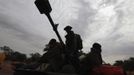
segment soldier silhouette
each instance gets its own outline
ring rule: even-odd
[[[51,39],[48,44],[47,44],[45,49],[44,50],[44,51],[48,51],[44,54],[43,55],[41,58],[41,61],[45,63],[49,63],[50,64],[49,69],[48,71],[57,72],[59,72],[62,66],[62,62],[63,64],[62,60],[61,51],[61,47],[60,43],[55,40],[57,39]]]
[[[79,49],[80,51],[83,47],[82,44],[82,40],[80,36],[81,35],[76,34],[72,31],[72,27],[71,26],[67,26],[63,29],[67,32],[67,35],[64,37],[66,38],[65,45],[65,55],[66,63],[69,64],[73,65],[76,70],[77,73],[79,70],[80,63],[79,58]]]
[[[81,62],[82,66],[81,65],[81,70],[80,74],[83,75],[91,75],[92,73],[92,71],[94,67],[97,67],[103,64],[102,63],[103,61],[102,60],[101,51],[102,53],[101,46],[99,43],[94,43],[92,46],[91,50]]]

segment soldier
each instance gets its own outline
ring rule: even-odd
[[[50,67],[48,67],[52,69],[50,70],[54,72],[59,72],[61,68],[62,64],[62,60],[61,51],[61,47],[60,43],[57,42],[56,39],[51,39],[49,42],[49,43],[44,50],[44,51],[48,51],[44,54],[42,55],[44,56],[42,56],[40,61],[43,62],[50,64]]]
[[[65,45],[65,54],[66,62],[69,64],[73,65],[75,67],[76,71],[77,72],[78,72],[79,66],[80,65],[79,62],[79,49],[80,51],[83,47],[82,44],[82,40],[80,36],[81,35],[75,34],[71,29],[73,28],[71,26],[66,26],[64,29],[67,33],[68,34],[64,37],[66,38]]]
[[[98,66],[102,65],[102,61],[103,63],[101,53],[102,49],[101,51],[101,45],[98,43],[94,43],[92,46],[90,53],[89,52],[83,60],[82,59],[81,65],[82,63],[81,70],[81,75],[90,75],[91,74],[94,67],[98,67]]]

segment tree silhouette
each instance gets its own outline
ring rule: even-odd
[[[124,62],[125,61],[120,60],[116,60],[118,61],[115,61],[114,66],[123,66]]]
[[[124,61],[124,69],[129,71],[133,71],[134,69],[134,58],[133,57],[129,58],[129,59]]]
[[[31,53],[30,56],[32,56],[28,59],[34,62],[38,61],[40,59],[41,55],[37,52],[35,53]]]
[[[17,51],[15,51],[8,46],[2,46],[4,47],[0,47],[0,51],[1,50],[5,53],[6,57],[6,60],[21,61],[23,61],[27,59],[27,58],[26,54],[21,53]]]
[[[27,58],[26,54],[21,53],[16,51],[17,52],[13,52],[10,57],[10,60],[17,61],[25,61]]]
[[[134,57],[130,57],[129,59],[122,61],[124,60],[119,60],[114,63],[115,66],[122,66],[125,71],[133,71],[134,69]]]
[[[2,46],[4,47],[0,47],[0,51],[1,50],[5,53],[6,57],[6,60],[9,60],[10,59],[13,52],[13,50],[8,46]]]
[[[2,46],[4,47],[0,47],[0,49],[6,53],[7,54],[9,54],[13,52],[13,50],[8,46]]]

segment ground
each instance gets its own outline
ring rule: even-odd
[[[0,67],[1,67],[0,71],[0,75],[13,75],[15,67],[8,62],[1,64]],[[134,75],[134,71],[132,72],[127,72],[127,75]]]
[[[4,63],[0,65],[1,69],[0,70],[0,75],[13,75],[13,74],[14,70],[13,72],[14,66],[10,65],[12,64],[6,63]]]

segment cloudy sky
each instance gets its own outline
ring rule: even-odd
[[[91,47],[94,42],[99,42],[102,46],[103,51],[102,54],[104,60],[108,63],[113,63],[113,61],[120,59],[126,59],[130,57],[134,57],[134,34],[133,36],[134,30],[134,0],[49,0],[53,10],[52,9],[51,15],[55,23],[59,23],[58,31],[59,31],[61,36],[63,40],[65,40],[64,36],[66,35],[65,31],[63,30],[65,26],[70,25],[73,27],[74,32],[79,33],[81,36],[83,40],[84,47],[83,51],[85,52],[89,52]],[[4,46],[5,45],[9,46],[13,49],[27,54],[36,52],[43,53],[42,51],[45,46],[51,38],[56,38],[57,40],[57,37],[53,31],[51,26],[46,16],[41,14],[40,14],[38,10],[34,4],[34,0],[0,0],[0,46]]]

